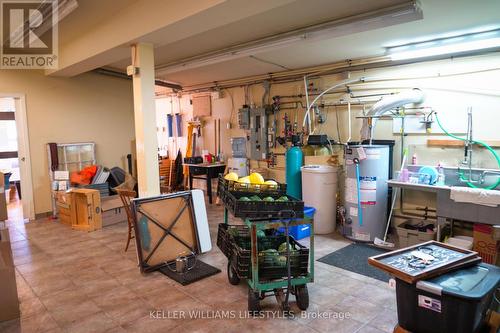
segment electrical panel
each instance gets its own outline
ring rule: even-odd
[[[240,129],[249,130],[250,128],[250,108],[240,108],[238,112],[238,124]]]
[[[265,108],[253,108],[249,109],[250,119],[250,139],[251,155],[251,159],[258,160],[266,159],[268,156],[268,122],[266,110]]]

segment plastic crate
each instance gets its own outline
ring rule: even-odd
[[[257,194],[256,193],[246,192],[233,192],[222,189],[218,192],[220,198],[226,207],[235,217],[242,218],[267,218],[271,219],[286,218],[303,218],[304,214],[304,202],[287,195],[278,194],[260,193],[260,198],[270,196],[275,200],[283,196],[287,197],[289,201],[243,201],[238,199],[245,196],[250,197]]]
[[[218,192],[220,195],[220,191],[241,192],[266,195],[266,194],[273,195],[277,195],[282,196],[286,194],[286,184],[277,183],[277,185],[259,184],[253,184],[241,183],[234,181],[227,180],[220,174],[218,182]]]
[[[289,234],[294,237],[295,240],[299,240],[310,236],[311,229],[311,225],[309,224],[300,224],[302,225],[297,225],[289,227]],[[307,218],[313,220],[316,209],[312,207],[304,207],[304,218]],[[278,231],[284,234],[285,232],[285,228],[279,228]],[[310,222],[313,223],[313,221]]]
[[[239,225],[229,225],[223,224],[219,224],[217,244],[223,253],[231,260],[231,264],[240,278],[251,278],[251,249],[249,229],[245,226]],[[287,238],[283,235],[265,235],[267,236],[258,238],[259,262],[259,279],[264,280],[280,279],[287,276],[287,267],[282,265],[277,264],[276,256],[262,253],[262,251],[270,249],[277,249]],[[307,275],[308,271],[309,249],[290,237],[290,242],[296,250],[290,254],[291,274],[294,277]],[[279,252],[279,256],[285,256],[287,252]],[[233,228],[237,233],[228,231]]]

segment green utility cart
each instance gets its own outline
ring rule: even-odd
[[[309,305],[309,297],[306,283],[314,281],[314,236],[312,219],[304,218],[304,203],[286,195],[286,186],[282,184],[267,186],[252,185],[246,184],[242,185],[219,177],[218,194],[224,204],[224,222],[219,224],[217,241],[217,245],[228,259],[227,269],[229,282],[234,285],[239,284],[241,279],[246,279],[249,287],[248,294],[248,309],[252,314],[260,310],[260,301],[266,297],[274,295],[284,311],[289,311],[288,297],[290,293],[295,295],[298,308],[305,311]],[[311,232],[309,248],[297,242],[292,236],[288,235],[288,228],[294,226],[304,224],[311,224]],[[229,225],[229,213],[243,220],[244,224]],[[241,200],[241,198],[250,198],[256,194],[269,200]],[[285,234],[281,234],[276,230],[285,227]],[[269,197],[273,198],[272,202]]]

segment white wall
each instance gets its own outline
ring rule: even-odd
[[[62,143],[71,142],[92,141],[96,143],[96,153],[98,163],[108,167],[118,166],[126,169],[126,155],[131,151],[131,141],[134,137],[133,108],[133,101],[131,81],[89,73],[71,78],[47,77],[42,72],[29,70],[1,70],[0,75],[0,93],[21,93],[26,95],[28,127],[31,156],[35,214],[51,211],[50,190],[46,144],[50,142]]]

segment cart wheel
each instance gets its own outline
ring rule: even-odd
[[[237,285],[240,283],[240,279],[237,274],[235,270],[232,266],[231,264],[231,260],[228,261],[227,270],[227,274],[229,282],[233,285]]]
[[[309,297],[308,290],[306,285],[299,285],[301,286],[296,286],[295,289],[296,302],[299,309],[305,311],[309,306]]]
[[[261,311],[259,292],[255,292],[250,287],[248,290],[248,310],[252,315],[256,314]]]

